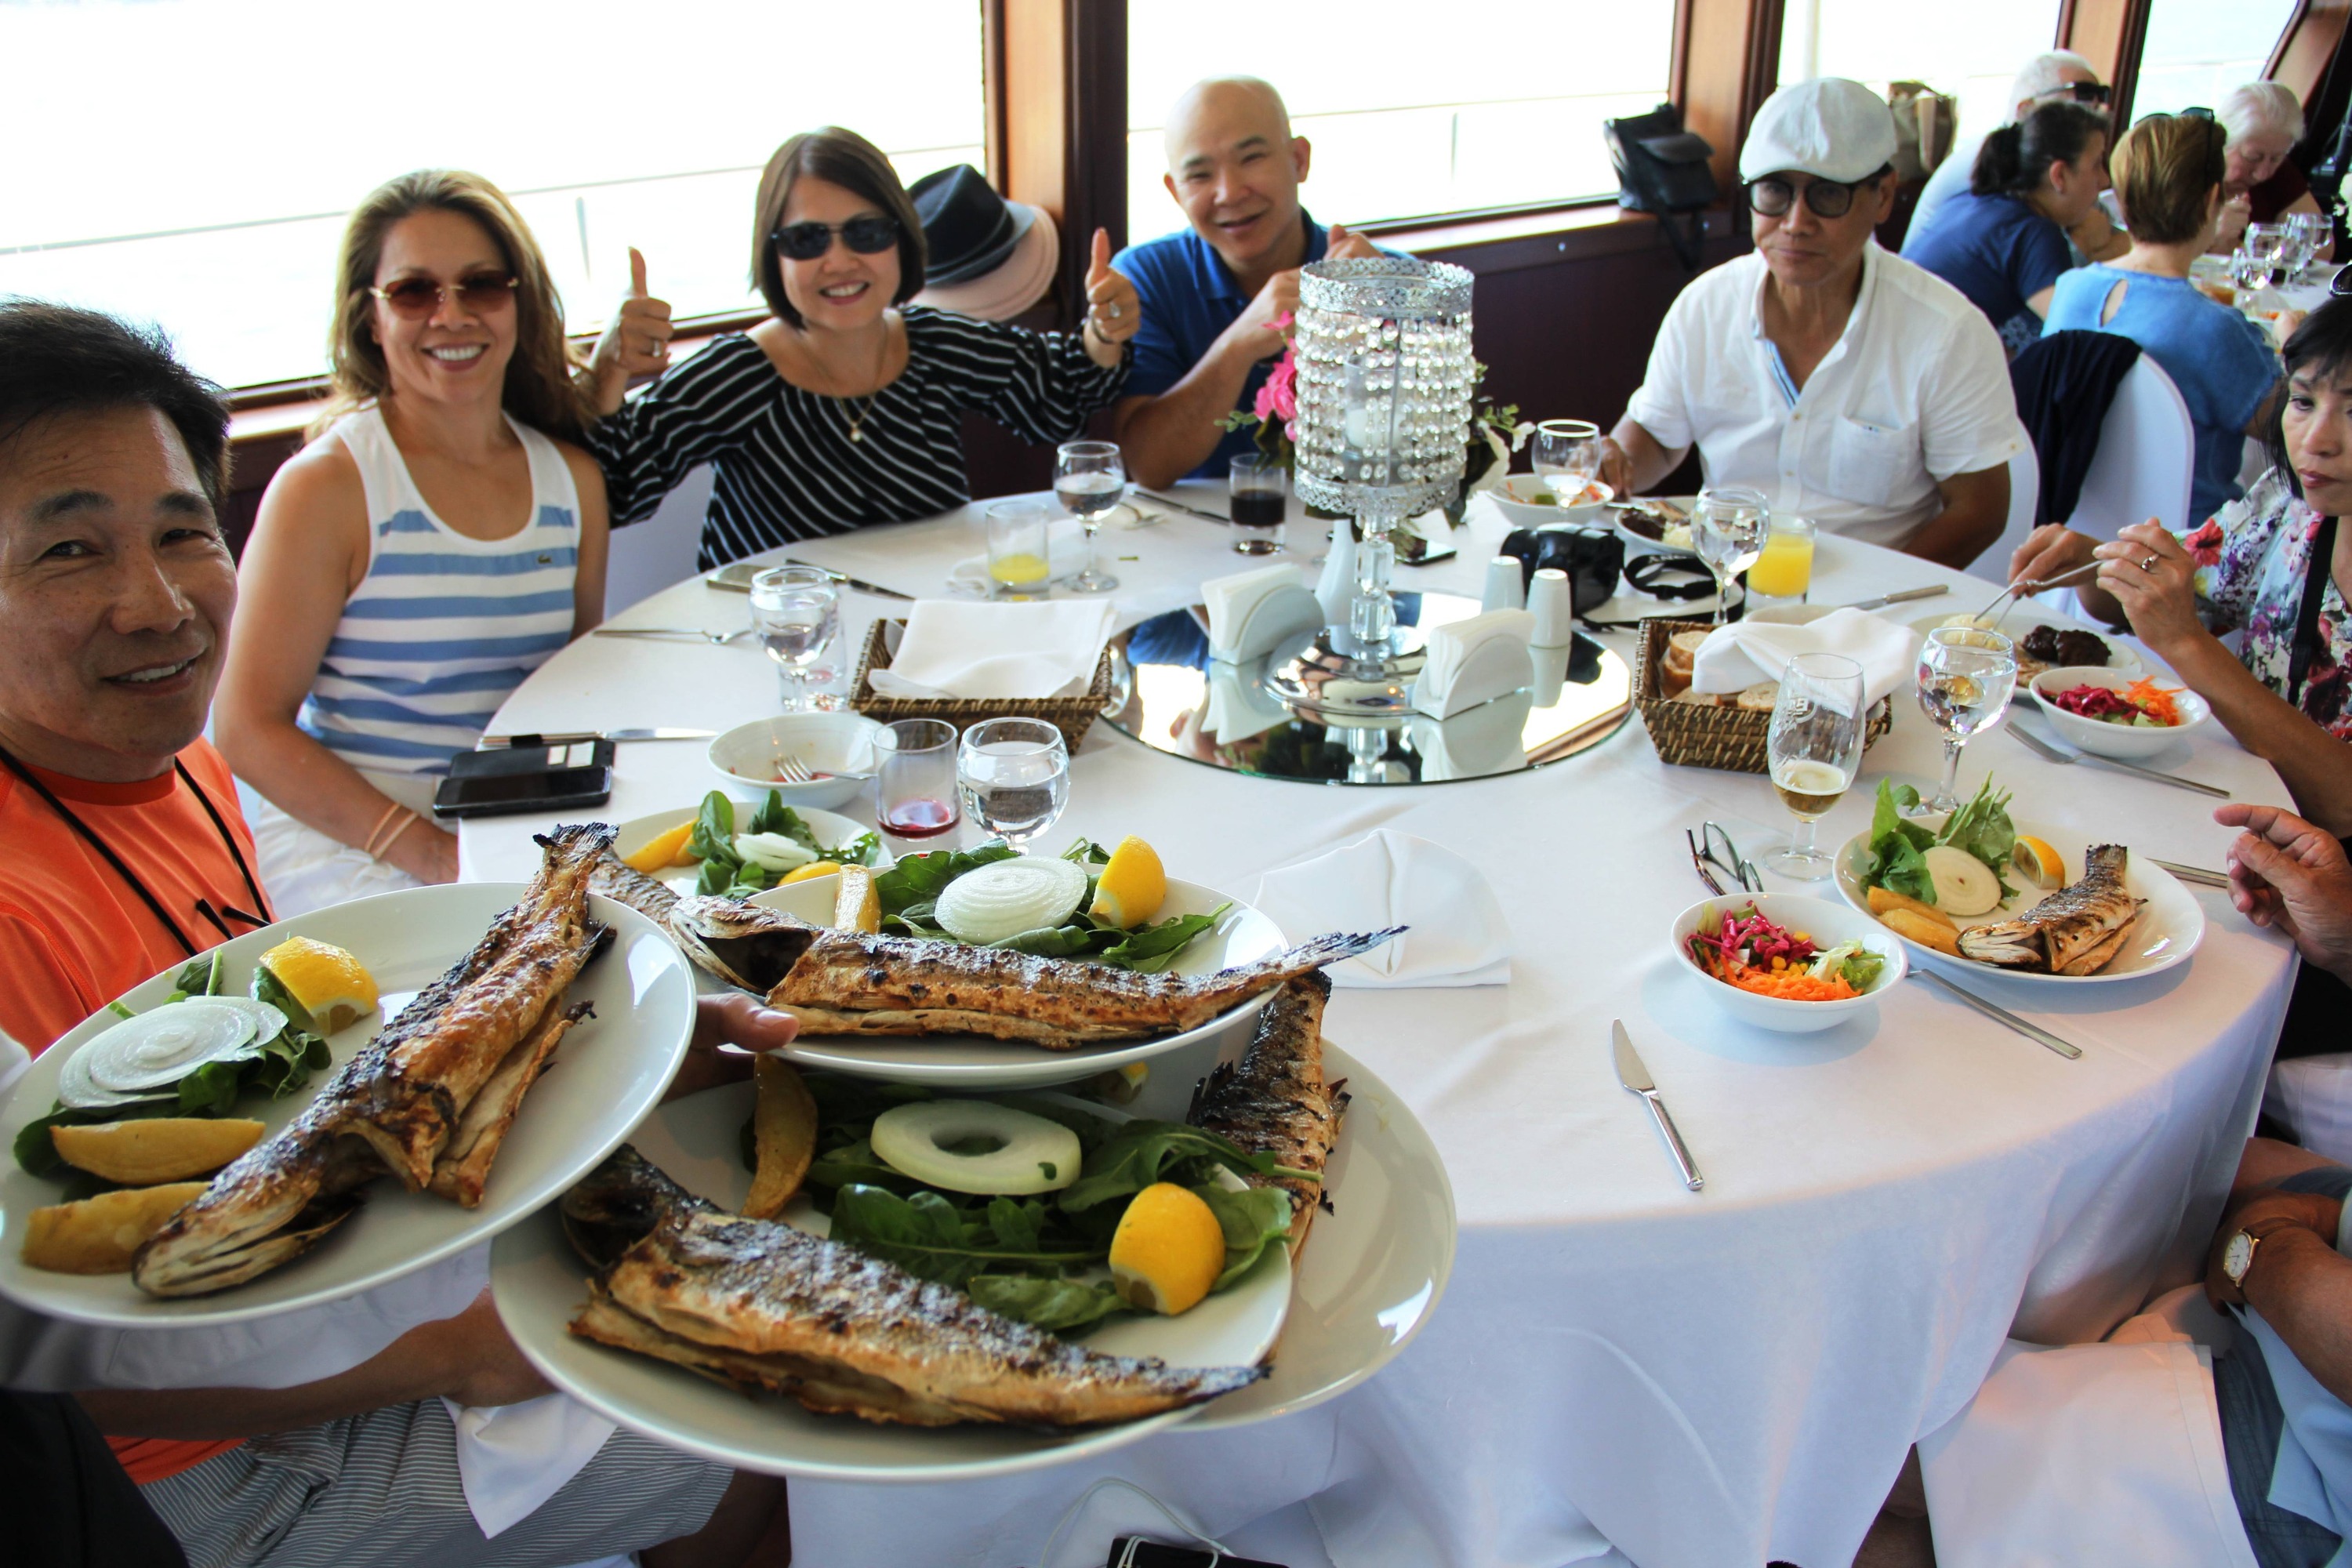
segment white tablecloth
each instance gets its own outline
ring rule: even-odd
[[[1509,987],[1338,994],[1326,1028],[1408,1099],[1447,1159],[1463,1228],[1452,1288],[1424,1334],[1377,1379],[1330,1405],[1234,1434],[1164,1434],[1091,1465],[987,1484],[898,1489],[793,1483],[795,1560],[810,1568],[1034,1564],[1050,1525],[1097,1474],[1131,1476],[1218,1531],[1307,1500],[1337,1564],[1558,1564],[1621,1552],[1643,1565],[1849,1563],[1910,1444],[1965,1405],[2008,1334],[2053,1342],[2096,1336],[2195,1266],[2252,1118],[2292,973],[2292,950],[2205,893],[2206,942],[2190,965],[2148,981],[2049,993],[1985,974],[1979,989],[2084,1046],[2069,1062],[1916,984],[1828,1035],[1773,1037],[1733,1025],[1675,968],[1664,938],[1671,917],[1697,895],[1681,831],[1713,817],[1758,852],[1786,822],[1765,778],[1661,765],[1637,721],[1590,753],[1532,773],[1415,789],[1341,789],[1238,777],[1155,752],[1098,724],[1077,755],[1061,835],[1145,835],[1185,878],[1244,889],[1262,869],[1385,826],[1438,841],[1471,859],[1492,882],[1519,942]],[[724,728],[773,709],[776,676],[759,650],[586,637],[549,663],[499,712],[500,731],[652,724]],[[1996,732],[1971,742],[1963,783],[1996,770],[2021,816],[2214,868],[2229,839],[2200,796],[2084,766],[2053,767]],[[1181,518],[1101,536],[1124,622],[1190,602],[1200,580],[1241,566],[1215,525]],[[793,547],[792,555],[924,595],[981,542],[976,521],[960,515]],[[1943,580],[1956,613],[1990,595],[1978,580],[1827,536],[1817,548],[1813,600],[1827,604]],[[716,783],[695,743],[623,746],[613,819],[691,804]],[[1685,1193],[1644,1111],[1613,1079],[1607,1026],[1623,1016],[1708,1177],[1703,1194]],[[1935,737],[1916,709],[1899,703],[1895,729],[1821,833],[1833,846],[1865,826],[1878,774],[1924,781],[1936,766]],[[2212,726],[2174,766],[2254,800],[2284,801],[2275,776]],[[527,875],[533,818],[469,823],[461,852],[467,877]],[[1398,573],[1399,586],[1476,592],[1503,526],[1479,501],[1456,562]],[[740,627],[742,598],[688,583],[628,611],[629,623]],[[848,597],[840,654],[852,665],[866,619],[893,601]]]

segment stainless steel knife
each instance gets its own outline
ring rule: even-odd
[[[477,749],[515,746],[541,746],[564,745],[604,740],[617,742],[707,740],[716,737],[716,731],[681,728],[628,728],[606,731],[557,733],[522,732],[509,734],[485,734],[478,740]]]
[[[1679,1168],[1687,1190],[1700,1192],[1705,1184],[1646,1068],[1635,1049],[1622,1020],[1612,1020],[1616,1072],[1623,1088],[1643,1098]]]
[[[1891,605],[1945,595],[1950,591],[1947,584],[1933,584],[1927,586],[1893,593],[1864,600],[1845,607],[1864,611],[1875,610]]]
[[[914,601],[915,595],[811,563],[785,557],[782,563],[787,565],[803,566],[824,572],[835,583],[863,593],[902,601]]]
[[[1158,505],[1187,513],[1194,517],[1221,523],[1230,523],[1231,518],[1182,501],[1139,488],[1134,493]]]

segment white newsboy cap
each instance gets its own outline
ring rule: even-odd
[[[1892,114],[1885,101],[1859,82],[1841,78],[1817,78],[1785,86],[1772,94],[1759,109],[1739,156],[1739,174],[1747,182],[1778,173],[1797,172],[1834,183],[1852,184],[1874,174],[1891,161],[1897,146]]]

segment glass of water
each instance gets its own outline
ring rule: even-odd
[[[1923,710],[1943,733],[1944,767],[1937,795],[1919,808],[1920,814],[1957,812],[1962,804],[1957,795],[1957,774],[1963,745],[1969,737],[2000,720],[2011,701],[2017,672],[2016,654],[2011,639],[1997,632],[1973,627],[1939,626],[1928,632],[1920,652],[1917,672],[1918,699]]]
[[[1691,517],[1694,548],[1715,579],[1718,597],[1713,623],[1719,626],[1727,621],[1727,595],[1733,580],[1758,562],[1770,530],[1770,512],[1761,491],[1745,487],[1718,487],[1700,490]]]
[[[1768,735],[1768,764],[1774,787],[1797,821],[1787,847],[1767,857],[1764,863],[1777,872],[1798,879],[1816,880],[1830,875],[1833,859],[1815,845],[1815,823],[1836,805],[1856,776],[1863,749],[1864,676],[1859,663],[1840,656],[1808,652],[1792,658],[1783,674]]]
[[[1057,821],[1066,803],[1068,792],[1068,755],[1064,737],[1056,725],[1038,720],[1016,717],[988,720],[965,730],[959,754],[957,774],[964,814],[1018,850],[1025,851],[1028,841]]]
[[[783,711],[834,706],[832,700],[811,698],[806,689],[816,663],[839,630],[838,595],[829,574],[814,567],[784,566],[761,571],[753,577],[750,597],[750,621],[769,656],[779,665]],[[830,679],[830,672],[823,672],[819,679]]]
[[[1104,516],[1122,500],[1126,479],[1120,450],[1115,442],[1075,441],[1063,444],[1057,448],[1055,474],[1055,491],[1057,500],[1081,521],[1087,546],[1085,567],[1065,584],[1076,593],[1101,593],[1118,589],[1118,580],[1097,570],[1096,537]]]
[[[1601,435],[1596,425],[1587,421],[1560,419],[1542,421],[1535,430],[1531,450],[1531,466],[1561,507],[1578,504],[1580,496],[1598,473]]]

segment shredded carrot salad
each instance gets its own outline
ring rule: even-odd
[[[2124,692],[2126,699],[2165,726],[2178,726],[2182,721],[2175,700],[2180,689],[2160,689],[2152,677],[2146,677],[2133,682]]]
[[[1800,971],[1763,971],[1742,965],[1733,965],[1736,973],[1722,976],[1737,988],[1764,995],[1800,1001],[1829,1001],[1851,998],[1861,994],[1843,978],[1825,979]]]

